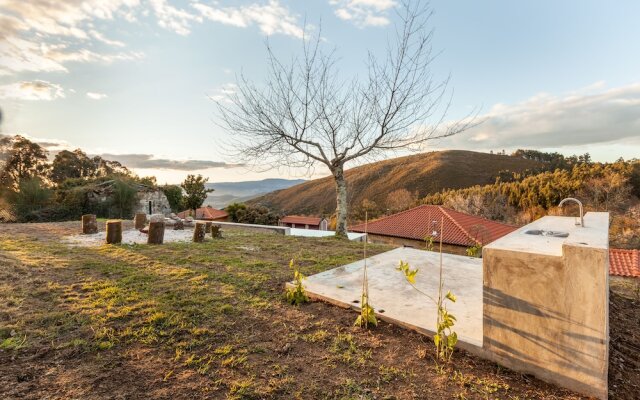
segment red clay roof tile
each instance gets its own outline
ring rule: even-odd
[[[211,207],[202,207],[197,209],[196,210],[195,219],[210,220],[215,220],[222,219],[228,217],[227,212]],[[186,210],[176,214],[181,218],[185,218],[191,214],[192,210]]]
[[[489,220],[481,217],[470,215],[435,205],[424,205],[372,221],[368,223],[368,232],[374,234],[419,240],[423,240],[427,237],[432,235],[433,231],[440,231],[441,220],[444,219],[443,243],[464,246],[471,246],[478,243],[485,245],[517,229],[517,227]],[[353,226],[350,230],[356,232],[364,232],[364,224]]]
[[[640,277],[640,250],[609,249],[610,259],[610,275],[629,277]]]

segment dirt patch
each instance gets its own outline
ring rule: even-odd
[[[640,399],[640,278],[611,278],[610,305],[610,342],[609,385],[611,398],[620,399]]]

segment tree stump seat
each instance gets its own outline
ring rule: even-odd
[[[122,220],[110,220],[106,222],[106,244],[118,244],[122,242]]]
[[[222,230],[220,225],[212,225],[211,228],[211,234],[212,238],[216,239],[217,238],[222,238],[223,230]]]
[[[204,241],[206,234],[206,223],[204,222],[196,222],[195,224],[193,236],[193,242],[198,243],[200,243]]]
[[[140,230],[144,228],[147,222],[147,215],[144,213],[136,213],[134,219],[134,228]]]
[[[82,215],[82,233],[85,234],[94,234],[98,233],[98,229],[96,215],[92,214],[85,214],[87,215]]]
[[[147,244],[163,244],[164,235],[165,227],[165,223],[162,221],[150,221],[148,229],[148,239]]]

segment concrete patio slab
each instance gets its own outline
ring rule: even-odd
[[[436,325],[437,307],[433,302],[415,290],[407,283],[403,274],[395,269],[401,260],[409,263],[410,267],[419,269],[416,279],[416,288],[436,298],[439,278],[439,253],[408,248],[399,248],[368,258],[367,263],[368,269],[370,302],[379,318],[429,335],[433,334]],[[457,303],[447,303],[447,309],[458,319],[455,328],[461,343],[460,347],[477,352],[483,343],[483,302],[482,259],[447,254],[443,254],[444,291],[451,290],[457,297]],[[363,260],[308,277],[304,283],[307,292],[312,298],[319,299],[344,307],[349,307],[359,310],[364,262]]]

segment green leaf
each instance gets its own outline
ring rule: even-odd
[[[450,291],[448,291],[445,297],[451,301],[454,302],[456,302],[457,299],[455,295]]]
[[[410,284],[415,284],[415,277],[418,273],[418,269],[412,270],[410,268],[409,264],[403,261],[400,261],[400,263],[396,269],[397,270],[402,271],[406,278],[408,282],[412,283]]]
[[[452,349],[454,348],[458,341],[457,336],[455,332],[452,333],[452,334],[447,337],[447,346]]]

